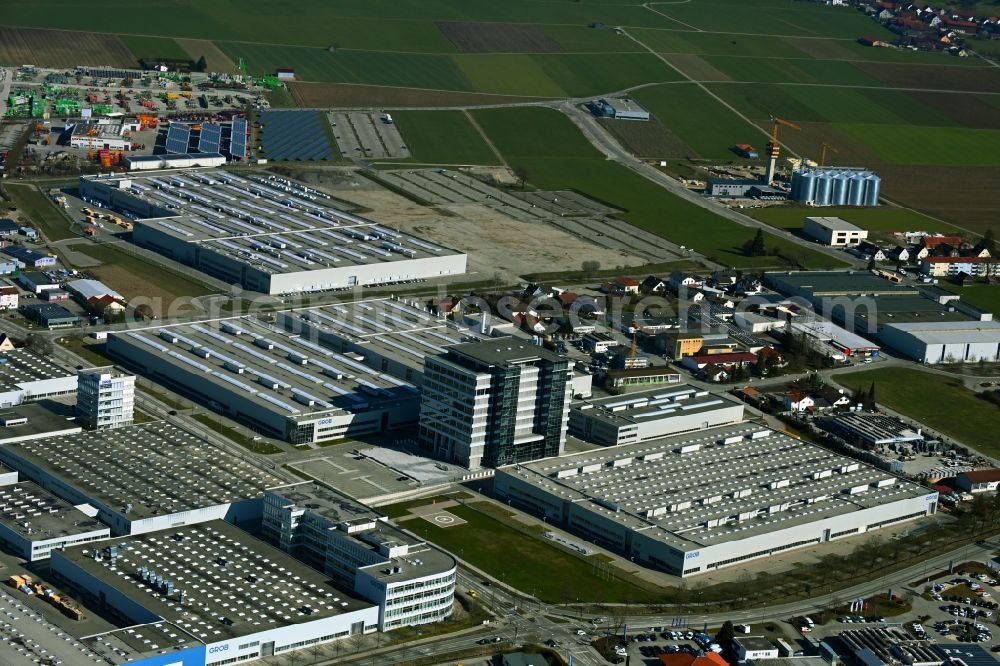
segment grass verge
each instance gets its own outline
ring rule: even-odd
[[[71,223],[68,217],[45,195],[33,186],[24,184],[6,185],[6,190],[19,210],[25,213],[32,222],[38,226],[43,236],[50,241],[57,241],[76,237],[70,228]]]

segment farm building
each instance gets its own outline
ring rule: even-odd
[[[935,514],[938,494],[882,471],[801,440],[752,424],[739,424],[498,468],[494,487],[498,497],[644,565],[684,577],[706,573],[787,552],[871,532]]]
[[[136,216],[132,242],[248,290],[270,294],[300,293],[465,274],[467,255],[388,228],[334,206],[327,195],[285,179],[255,175],[244,177],[217,169],[142,175],[81,176],[80,190],[83,195]]]
[[[591,111],[598,117],[622,120],[649,121],[651,114],[633,99],[624,97],[610,99],[603,98],[590,104]]]
[[[822,217],[810,216],[805,218],[803,232],[812,238],[826,245],[834,247],[843,247],[857,245],[868,237],[867,231],[838,217]]]
[[[816,206],[878,206],[881,178],[865,168],[841,167],[807,167],[794,171],[791,186],[791,200]]]
[[[278,68],[276,71],[276,75],[279,80],[285,80],[287,81],[294,80],[296,75],[294,69],[290,68]]]

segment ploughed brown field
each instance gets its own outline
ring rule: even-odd
[[[53,67],[73,67],[80,64],[106,65],[125,68],[138,67],[135,57],[127,46],[115,35],[28,28],[0,27],[0,64],[13,65],[32,64]]]

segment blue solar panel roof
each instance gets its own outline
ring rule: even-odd
[[[176,124],[171,124],[169,128],[165,144],[166,153],[181,154],[187,154],[191,131],[189,126]]]
[[[235,158],[245,158],[247,155],[247,145],[246,138],[247,124],[245,118],[233,118],[231,129],[230,155]]]
[[[324,127],[325,119],[318,111],[267,111],[259,113],[263,129],[262,148],[267,158],[275,160],[290,160],[307,161],[330,160],[334,158],[334,151]]]
[[[220,149],[222,129],[220,125],[212,123],[204,123],[201,128],[198,144],[198,151],[204,153],[218,153]]]

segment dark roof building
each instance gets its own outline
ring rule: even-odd
[[[50,303],[39,303],[37,304],[25,305],[20,307],[20,312],[28,319],[42,326],[49,328],[68,327],[80,325],[80,318],[62,306]]]

